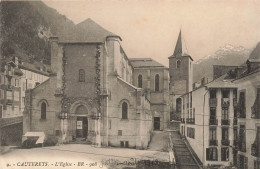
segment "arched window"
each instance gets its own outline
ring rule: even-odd
[[[85,71],[82,69],[80,69],[79,72],[79,82],[85,82]]]
[[[138,87],[141,88],[142,88],[142,75],[139,75],[138,78]]]
[[[46,119],[46,103],[44,102],[42,102],[41,107],[41,119]]]
[[[122,105],[122,119],[127,119],[128,117],[127,118],[128,114],[128,104],[125,102],[123,102]]]
[[[179,60],[176,61],[177,68],[180,68],[181,61]]]
[[[155,79],[155,91],[159,91],[159,76],[160,75],[156,74]]]

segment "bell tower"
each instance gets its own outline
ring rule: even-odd
[[[177,41],[175,47],[173,55],[168,58],[169,60],[169,65],[170,85],[170,94],[177,95],[181,95],[188,92],[192,91],[192,82],[193,68],[192,64],[193,60],[191,56],[190,55],[186,53],[185,48],[186,50],[188,49],[184,46],[185,44],[183,40],[181,30],[180,30]]]

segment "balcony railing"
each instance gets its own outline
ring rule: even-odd
[[[258,145],[255,143],[251,145],[251,155],[256,157],[260,158],[260,148],[259,147],[260,145]]]
[[[221,119],[221,124],[224,125],[229,125],[230,123],[229,119]]]
[[[216,119],[209,119],[209,125],[218,125],[218,120]]]
[[[226,140],[221,140],[221,144],[227,146],[231,145],[230,144],[230,140],[224,139]]]
[[[209,106],[212,107],[217,107],[217,98],[209,98]]]
[[[222,107],[229,107],[230,103],[230,99],[228,98],[222,98]]]
[[[195,118],[186,118],[186,122],[189,124],[195,124]]]
[[[209,140],[209,146],[218,146],[218,140]]]

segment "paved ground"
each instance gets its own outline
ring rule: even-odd
[[[171,132],[171,136],[173,144],[174,149],[174,153],[176,157],[176,160],[178,169],[199,169],[198,165],[196,163],[192,157],[192,155],[191,153],[184,142],[180,137],[179,133],[177,132]]]
[[[68,144],[59,146],[39,148],[27,149],[14,149],[4,154],[0,154],[0,168],[3,169],[50,169],[60,169],[60,168],[72,169],[99,168],[109,168],[113,169],[122,168],[154,168],[159,165],[159,161],[164,164],[168,164],[169,156],[167,152],[154,151],[148,150],[122,149],[123,148],[96,148],[92,146],[88,145],[76,144]],[[79,164],[81,161],[84,166],[80,167]],[[40,165],[44,165],[46,164],[49,166],[37,166]]]
[[[154,131],[153,134],[148,150],[159,151],[168,152],[169,135],[169,132],[163,131]]]
[[[154,133],[148,150],[141,150],[117,148],[97,148],[90,145],[80,144],[72,144],[49,147],[28,149],[9,149],[6,147],[1,149],[5,149],[5,153],[0,154],[0,169],[50,169],[78,169],[95,168],[128,169],[132,168],[141,169],[171,169],[174,167],[169,165],[169,155],[168,151],[169,135],[170,132],[174,148],[174,152],[176,156],[177,169],[199,169],[190,152],[186,145],[177,132],[156,131]],[[49,165],[47,166],[38,166],[40,165]]]

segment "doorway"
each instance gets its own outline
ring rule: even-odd
[[[154,130],[160,130],[160,117],[154,117]]]
[[[88,121],[87,117],[77,117],[76,124],[76,138],[87,138],[88,134]]]

